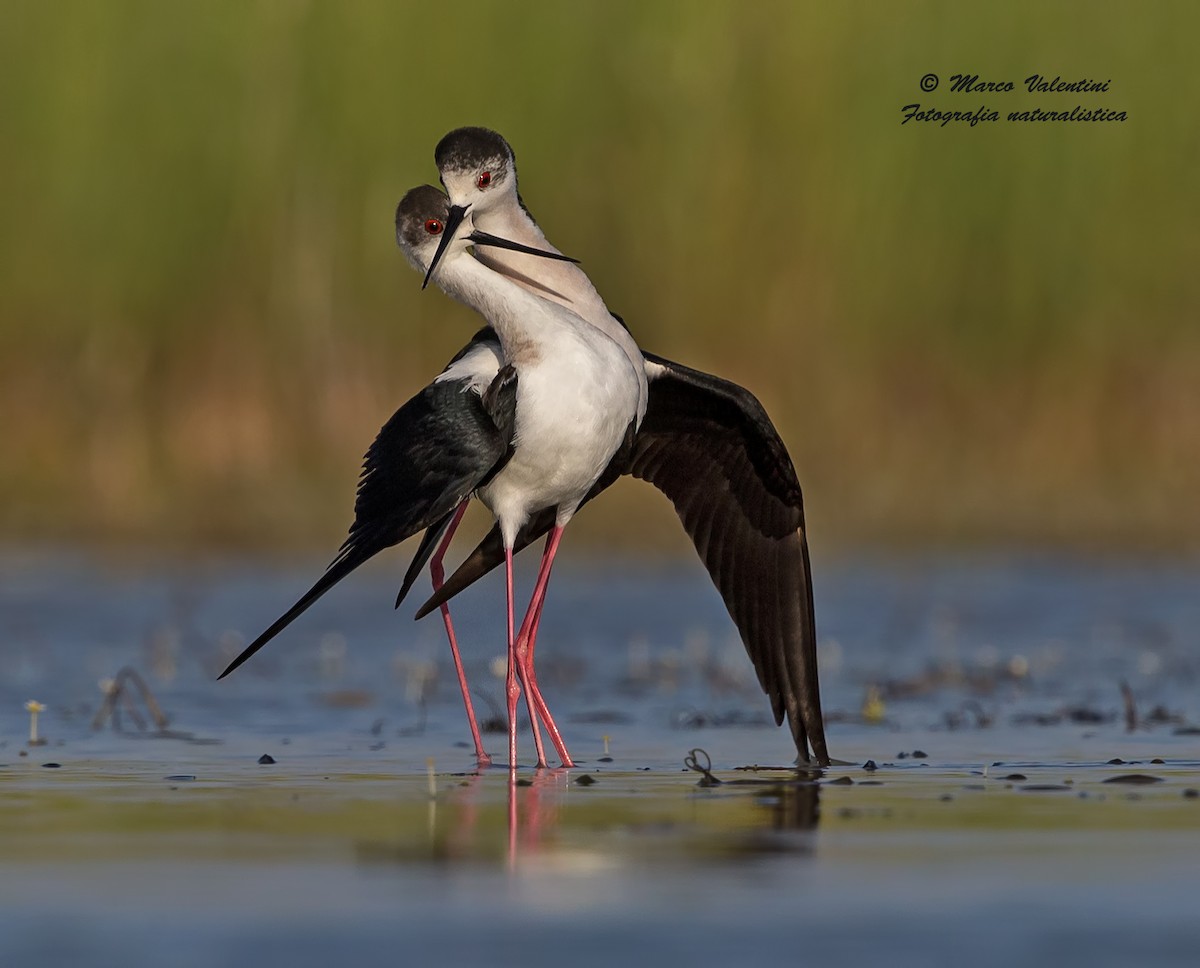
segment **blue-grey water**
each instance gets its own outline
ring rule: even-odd
[[[230,679],[215,682],[217,671],[315,579],[324,562],[116,560],[63,553],[11,551],[0,557],[0,965],[142,965],[424,963],[555,965],[782,959],[783,963],[1194,964],[1200,945],[1195,883],[1200,857],[1200,563],[1031,556],[863,556],[816,563],[821,676],[834,767],[815,777],[739,766],[787,767],[795,752],[775,724],[721,603],[698,564],[567,560],[555,574],[538,648],[539,680],[579,765],[573,770],[533,771],[528,729],[522,729],[520,785],[498,768],[477,775],[439,619],[411,622],[417,600],[392,611],[399,561],[376,562],[346,581]],[[456,621],[481,717],[501,704],[502,584],[492,580],[455,602]],[[171,723],[159,735],[140,698],[93,728],[106,681],[128,666],[141,674]],[[701,747],[721,785],[703,787],[683,759]],[[40,745],[29,746],[27,700],[41,701]],[[504,735],[486,734],[487,747],[502,760]]]

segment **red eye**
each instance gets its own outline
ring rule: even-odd
[[[481,189],[485,189],[490,185],[492,177],[490,171],[484,171],[477,177],[477,186]]]
[[[426,221],[425,226],[426,232],[431,235],[437,235],[441,233],[444,227],[442,222],[440,220],[431,218]]]

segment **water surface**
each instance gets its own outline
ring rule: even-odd
[[[128,965],[247,963],[285,957],[291,965],[447,959],[463,964],[659,963],[678,958],[868,963],[1192,964],[1200,939],[1193,883],[1200,864],[1200,706],[1200,568],[1192,563],[1101,563],[1045,558],[864,558],[826,564],[817,572],[822,678],[831,753],[844,763],[818,774],[794,774],[786,731],[777,729],[721,605],[699,566],[607,561],[557,572],[539,644],[539,677],[579,767],[535,772],[524,730],[519,786],[501,769],[477,773],[439,624],[394,611],[395,562],[364,568],[229,680],[214,682],[216,671],[311,582],[322,562],[270,568],[251,561],[115,563],[59,554],[8,554],[0,570],[0,963]],[[490,583],[458,606],[459,632],[482,714],[502,696],[493,661],[502,653],[500,585]],[[128,665],[140,671],[171,723],[165,737],[127,708],[93,732],[102,680]],[[27,699],[42,700],[42,746],[27,747]],[[691,749],[706,750],[717,786],[683,765]],[[502,754],[503,735],[487,734],[488,747]]]

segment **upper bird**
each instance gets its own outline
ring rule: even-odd
[[[759,401],[744,387],[640,350],[622,321],[610,313],[589,278],[576,264],[539,260],[511,250],[477,250],[476,258],[526,289],[569,308],[616,342],[638,371],[638,416],[635,435],[618,451],[585,500],[589,500],[625,473],[649,481],[670,499],[738,629],[779,724],[787,717],[801,763],[829,764],[819,693],[813,596],[801,488],[787,449]],[[435,148],[435,160],[453,206],[469,208],[475,230],[498,234],[533,249],[555,252],[519,196],[515,155],[504,137],[484,127],[463,127],[448,133]],[[423,616],[505,560],[505,542],[495,528],[416,615]],[[552,515],[537,514],[519,531],[511,548],[518,550],[553,528]],[[532,651],[538,614],[528,629]]]
[[[518,192],[515,157],[509,144],[499,134],[486,128],[464,127],[448,133],[435,148],[435,161],[452,205],[470,209],[474,229],[518,242],[536,251],[557,253],[523,203]],[[627,328],[610,312],[586,273],[572,260],[539,260],[520,252],[477,249],[476,259],[526,288],[571,310],[618,344],[638,374],[638,424],[646,412],[648,389],[643,354]]]
[[[397,238],[406,256],[447,294],[482,313],[499,339],[505,363],[487,393],[512,401],[514,428],[506,462],[473,489],[495,517],[506,564],[508,629],[508,670],[506,679],[510,769],[516,768],[516,710],[519,676],[525,684],[530,705],[544,721],[566,765],[572,764],[530,671],[532,658],[515,638],[511,555],[519,534],[536,514],[548,523],[549,539],[522,628],[528,628],[540,612],[563,530],[637,426],[640,374],[628,355],[613,339],[566,307],[525,288],[471,256],[470,213],[466,206],[451,206],[445,216],[445,232],[431,238],[426,226],[445,212],[446,200],[436,189],[426,186],[406,194],[397,215]]]

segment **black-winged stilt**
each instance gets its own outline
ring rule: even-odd
[[[528,647],[544,602],[548,581],[564,528],[622,446],[627,446],[637,426],[642,371],[613,339],[563,305],[530,291],[470,256],[471,235],[458,227],[471,218],[467,207],[451,206],[440,241],[424,230],[431,214],[445,209],[445,197],[426,185],[407,194],[398,211],[398,239],[407,257],[449,295],[480,311],[498,336],[505,363],[487,393],[509,392],[515,409],[514,430],[508,460],[474,491],[495,516],[506,563],[508,624],[508,671],[506,679],[510,770],[516,767],[516,708],[521,678],[532,711],[542,718],[566,766],[573,765],[532,674]],[[549,536],[519,641],[515,636],[512,577],[512,549],[521,531],[534,515],[547,515]]]
[[[365,456],[355,503],[355,519],[344,544],[319,580],[286,612],[252,642],[219,675],[223,679],[251,657],[337,583],[377,553],[425,529],[427,534],[406,579],[406,589],[425,562],[429,561],[436,591],[443,577],[441,563],[449,538],[476,486],[506,461],[513,431],[513,411],[494,394],[487,394],[504,361],[500,344],[492,328],[481,329],[434,381],[397,410],[382,428]],[[482,745],[448,607],[441,608],[480,766],[491,762]],[[444,201],[421,229],[435,239],[444,229],[448,208]],[[525,247],[477,230],[468,235],[476,246]],[[556,260],[567,259],[559,253],[535,253]]]
[[[585,500],[590,499],[625,473],[649,481],[671,500],[738,629],[779,725],[786,715],[801,762],[829,764],[819,693],[813,596],[801,488],[787,449],[760,402],[744,387],[640,350],[621,319],[611,314],[584,271],[574,264],[536,260],[513,250],[479,250],[477,258],[529,290],[568,307],[615,341],[639,370],[639,423],[631,443],[620,450]],[[494,232],[540,250],[555,251],[518,195],[514,152],[502,136],[488,129],[468,127],[449,132],[434,150],[441,177],[454,205],[470,207],[474,229]],[[416,615],[422,617],[505,559],[502,537],[495,529]],[[552,530],[552,514],[536,514],[517,534],[514,551]],[[532,655],[541,603],[521,633]]]

